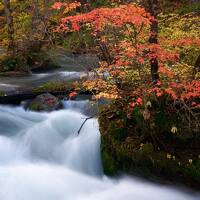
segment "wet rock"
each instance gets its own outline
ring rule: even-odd
[[[37,97],[29,102],[26,108],[29,110],[36,111],[44,111],[48,112],[60,109],[62,108],[62,104],[58,98],[54,96],[49,93],[45,93],[45,94],[38,95]]]

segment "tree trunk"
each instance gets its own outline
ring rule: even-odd
[[[38,29],[37,24],[38,26],[39,9],[38,11],[38,0],[32,0],[32,11],[31,22],[31,26],[30,37],[33,42],[35,40],[37,36],[35,36],[39,33],[37,33]]]
[[[200,71],[200,54],[197,59],[195,65],[196,70],[197,68],[197,71]]]
[[[200,55],[199,55],[195,63],[193,73],[193,77],[194,79],[196,75],[199,71],[200,73]]]
[[[43,38],[44,40],[48,38],[49,35],[48,30],[48,26],[49,12],[48,3],[49,5],[49,0],[45,0],[43,1],[44,7],[43,14],[44,12],[43,17],[43,23],[44,27],[43,34]]]
[[[159,79],[158,68],[159,70],[159,64],[157,58],[152,58],[150,61],[151,68],[151,72],[152,80],[153,82],[157,82]],[[154,44],[158,44],[158,24],[157,20],[155,21],[153,21],[151,25],[151,34],[149,39],[149,43]]]
[[[12,13],[10,5],[10,0],[4,0],[4,8],[6,16],[7,25],[8,39],[8,54],[12,56],[13,54],[14,56],[14,25],[13,20]]]
[[[152,44],[158,44],[158,23],[157,18],[159,11],[159,6],[160,8],[159,1],[160,0],[144,0],[140,3],[143,5],[147,12],[149,12],[154,18],[154,20],[152,20],[151,29],[151,34],[149,38],[149,43]],[[158,71],[159,67],[158,59],[155,57],[150,60],[151,70],[151,75],[153,83],[157,83],[157,82],[159,79],[159,75]],[[152,53],[154,53],[153,51]]]
[[[98,41],[98,44],[102,53],[103,59],[104,60],[109,64],[107,65],[111,65],[113,61],[113,59],[106,44],[104,42],[100,41]]]

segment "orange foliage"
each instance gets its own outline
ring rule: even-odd
[[[97,34],[97,32],[102,30],[106,25],[111,24],[112,24],[112,26],[120,27],[124,25],[125,24],[132,24],[137,27],[139,27],[142,25],[146,25],[144,26],[150,25],[152,18],[143,8],[137,7],[134,5],[128,4],[130,5],[122,5],[118,7],[114,8],[101,8],[95,9],[88,13],[80,14],[73,16],[69,16],[62,19],[62,23],[60,28],[59,31],[62,31],[63,25],[68,25],[68,23],[72,24],[76,24],[76,26],[81,26],[81,23],[89,23],[93,26],[94,32],[94,34]],[[71,31],[78,31],[72,27],[67,30]]]
[[[108,98],[129,98],[130,103],[125,106],[132,110],[136,106],[142,106],[149,97],[153,95],[158,99],[165,95],[169,96],[174,101],[178,99],[186,102],[198,108],[200,105],[196,99],[200,97],[200,81],[196,80],[188,82],[178,82],[174,81],[174,76],[173,69],[166,67],[168,62],[175,63],[179,60],[179,54],[176,50],[171,50],[164,48],[168,46],[172,47],[179,46],[200,45],[200,40],[194,40],[191,38],[187,38],[171,41],[161,38],[161,42],[158,44],[150,44],[148,39],[151,34],[150,29],[150,25],[155,19],[141,7],[139,7],[133,4],[127,4],[111,8],[101,8],[95,9],[87,13],[81,13],[71,16],[63,17],[59,26],[55,31],[62,32],[75,32],[86,26],[92,30],[93,35],[96,39],[106,43],[112,47],[112,51],[113,61],[111,65],[102,66],[101,72],[109,72],[109,79],[103,80],[99,78],[86,81],[83,85],[88,89],[92,89],[99,92],[98,98],[101,96]],[[165,76],[172,79],[171,81],[164,83],[158,82],[156,86],[150,83],[152,82],[144,82],[141,76],[141,81],[133,88],[124,87],[126,84],[126,76],[129,69],[135,69],[140,72],[143,67],[150,64],[148,62],[154,58],[158,59],[159,65],[159,72]],[[81,5],[77,3],[66,5],[63,3],[55,3],[52,8],[59,9],[63,6],[73,9]],[[115,30],[119,32],[122,36],[120,39],[118,37],[111,45],[109,42],[116,38]],[[106,35],[105,33],[108,27],[112,27],[113,32]]]

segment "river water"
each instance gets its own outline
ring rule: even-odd
[[[84,54],[78,55],[68,54],[65,52],[55,51],[50,50],[49,54],[51,55],[51,60],[53,60],[54,64],[60,68],[51,69],[53,70],[48,70],[48,66],[47,65],[47,70],[37,71],[38,72],[33,72],[30,74],[23,75],[19,76],[0,76],[0,91],[3,91],[9,94],[15,93],[22,90],[22,91],[34,88],[42,85],[50,81],[68,81],[77,80],[81,78],[85,78],[92,75],[91,71],[89,74],[89,70],[94,69],[99,66],[99,60],[97,56],[92,54]],[[0,46],[0,56],[3,50],[3,48],[2,50]]]
[[[86,77],[87,75],[87,73],[83,72],[69,72],[62,68],[54,71],[42,73],[33,73],[29,75],[21,76],[17,77],[0,77],[0,91],[4,91],[8,93],[22,90],[22,91],[25,90],[40,86],[50,81],[68,81],[77,80],[81,77],[80,76]]]
[[[21,107],[0,106],[0,200],[199,200],[200,196],[189,193],[164,186],[144,182],[135,178],[125,176],[117,179],[110,179],[103,174],[100,155],[100,137],[97,119],[91,119],[87,121],[81,130],[80,134],[77,133],[82,123],[86,117],[84,114],[84,103],[82,100],[80,108],[75,101],[76,104],[65,102],[65,109],[49,113],[37,113],[26,111]]]

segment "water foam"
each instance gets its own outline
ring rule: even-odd
[[[86,116],[77,111],[70,109],[63,110],[50,113],[37,113],[24,111],[23,108],[5,107],[0,106],[0,200],[95,200],[183,200],[197,200],[199,196],[194,197],[179,191],[166,187],[143,182],[134,178],[126,177],[117,180],[113,180],[104,176],[102,172],[100,153],[100,137],[98,123],[97,119],[88,119],[78,136],[78,131]]]

